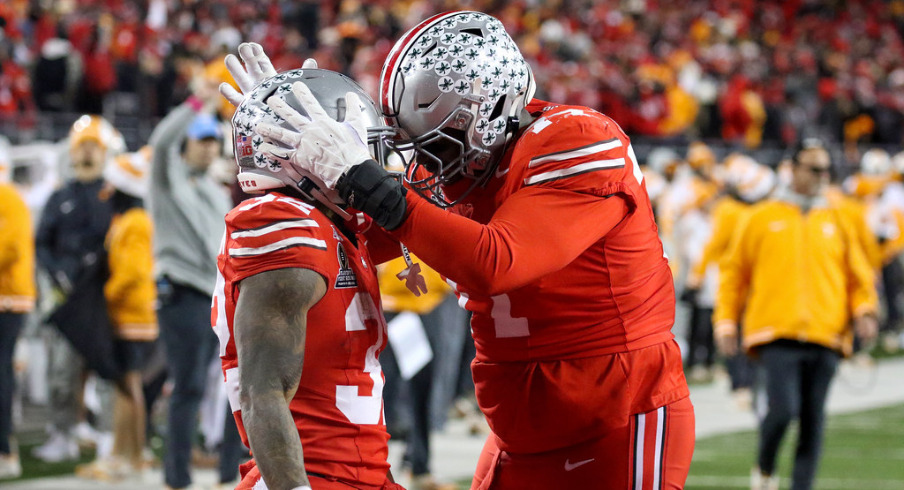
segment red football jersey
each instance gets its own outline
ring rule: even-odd
[[[496,170],[497,192],[480,194],[484,200],[467,200],[461,207],[478,221],[490,220],[500,207],[514,197],[526,203],[514,212],[532,220],[542,220],[545,213],[554,214],[557,219],[586,220],[587,210],[580,207],[589,200],[602,201],[601,196],[618,195],[627,203],[626,216],[602,237],[592,223],[571,232],[571,236],[556,238],[586,244],[569,264],[498,296],[479,293],[462,284],[457,288],[466,309],[473,311],[472,326],[478,347],[478,359],[496,361],[559,359],[575,358],[633,350],[672,339],[675,305],[673,281],[661,244],[641,173],[628,139],[616,123],[604,115],[583,107],[559,106],[536,100],[527,108],[537,118],[518,139]],[[556,239],[543,236],[536,251],[538,261],[543,254],[543,241]]]
[[[510,147],[484,190],[472,193],[450,214],[416,197],[408,198],[408,218],[394,235],[434,269],[454,281],[461,305],[473,313],[471,324],[477,352],[473,370],[478,400],[504,450],[531,452],[556,449],[627,423],[629,414],[644,413],[688,395],[679,353],[671,332],[675,309],[673,281],[658,234],[643,177],[628,138],[613,120],[586,107],[559,106],[535,100],[527,108],[536,118]]]
[[[360,235],[356,235],[358,245],[344,236],[324,214],[307,203],[273,191],[265,196],[246,200],[226,215],[226,230],[218,261],[219,273],[212,308],[212,323],[220,341],[220,353],[230,402],[243,441],[248,445],[238,395],[241,367],[238,362],[233,335],[233,319],[239,295],[238,284],[245,278],[265,271],[286,268],[303,268],[318,272],[327,282],[328,289],[324,296],[308,313],[303,370],[299,385],[290,407],[304,450],[305,469],[309,472],[357,485],[383,485],[387,473],[388,435],[382,415],[382,390],[384,381],[378,358],[386,343],[386,327],[380,305],[376,274]]]

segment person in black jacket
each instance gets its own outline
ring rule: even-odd
[[[101,193],[103,185],[102,174],[107,157],[123,147],[122,138],[108,122],[97,116],[86,116],[77,120],[70,131],[69,146],[73,179],[51,195],[44,207],[36,234],[36,253],[39,265],[51,279],[55,304],[62,304],[83,272],[103,257],[104,240],[112,217],[112,203]],[[83,359],[57,331],[48,328],[50,402],[52,418],[49,441],[34,450],[34,456],[46,461],[75,460],[78,456],[77,436],[83,439],[94,437],[89,425],[78,420],[85,417],[80,408],[85,369]]]
[[[72,111],[77,88],[84,74],[84,69],[81,54],[76,50],[68,39],[64,29],[59,28],[55,37],[44,42],[34,68],[34,73],[32,77],[35,101],[40,110],[46,112],[59,112]]]

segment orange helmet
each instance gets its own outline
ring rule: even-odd
[[[725,182],[740,198],[749,203],[756,202],[768,196],[777,185],[777,175],[772,169],[741,153],[731,153],[725,160]]]
[[[687,151],[686,160],[691,168],[698,171],[705,171],[712,168],[716,162],[716,158],[714,153],[709,146],[704,143],[699,141],[695,141],[690,144]]]
[[[871,176],[880,177],[888,175],[893,170],[891,157],[885,150],[878,148],[874,148],[867,151],[862,155],[860,163],[860,169],[861,173]]]
[[[121,153],[126,150],[124,140],[120,132],[113,127],[110,123],[101,116],[93,115],[84,115],[74,122],[69,133],[69,142],[70,148],[74,148],[86,141],[93,141],[99,144],[102,148],[108,152],[108,157]]]

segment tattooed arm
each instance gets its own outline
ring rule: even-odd
[[[293,268],[263,272],[242,280],[235,315],[234,333],[240,370],[240,400],[243,420],[253,454],[267,487],[274,490],[288,489],[309,484],[304,468],[303,451],[297,429],[289,410],[289,401],[294,397],[302,372],[305,345],[307,312],[326,293],[326,283],[318,273],[307,269]]]

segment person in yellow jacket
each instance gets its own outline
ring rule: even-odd
[[[35,254],[32,228],[29,210],[11,181],[12,164],[5,139],[0,136],[0,180],[0,479],[17,477],[22,473],[18,455],[11,440],[12,430],[12,401],[15,382],[13,364],[14,348],[28,313],[34,309],[36,292],[35,283]]]
[[[146,418],[141,371],[158,335],[156,309],[156,287],[153,274],[152,221],[142,202],[147,193],[147,171],[150,159],[147,148],[135,153],[118,155],[105,167],[104,175],[114,214],[105,242],[110,276],[103,287],[113,331],[115,359],[123,374],[116,384],[113,409],[113,447],[111,456],[77,467],[76,474],[83,477],[104,480],[118,479],[141,469],[145,440]]]
[[[413,282],[404,281],[407,264],[401,257],[379,266],[378,275],[383,309],[388,322],[390,341],[381,355],[381,363],[386,381],[383,392],[385,416],[390,433],[395,437],[407,431],[404,464],[411,469],[411,481],[405,486],[410,490],[436,490],[458,488],[454,485],[437,483],[429,469],[431,429],[441,428],[455,395],[464,344],[468,336],[465,310],[458,306],[456,297],[440,275],[411,256],[416,268],[420,267],[424,281],[417,296],[408,288]],[[400,357],[406,354],[395,349],[393,319],[406,311],[418,315],[432,352],[432,359],[406,380],[400,369]]]
[[[854,331],[863,339],[870,340],[877,334],[875,275],[858,243],[852,226],[838,210],[829,206],[825,194],[831,164],[830,155],[819,140],[805,139],[796,150],[792,159],[791,183],[776,190],[774,197],[754,206],[733,237],[727,256],[722,260],[714,318],[717,345],[728,355],[737,349],[738,324],[742,324],[743,346],[758,358],[762,385],[756,396],[766,396],[766,412],[760,415],[758,465],[752,472],[751,488],[778,489],[775,472],[777,451],[790,422],[797,417],[800,428],[792,480],[792,489],[810,489],[815,476],[821,445],[826,397],[840,357],[851,350],[852,333],[849,324],[853,316]]]

